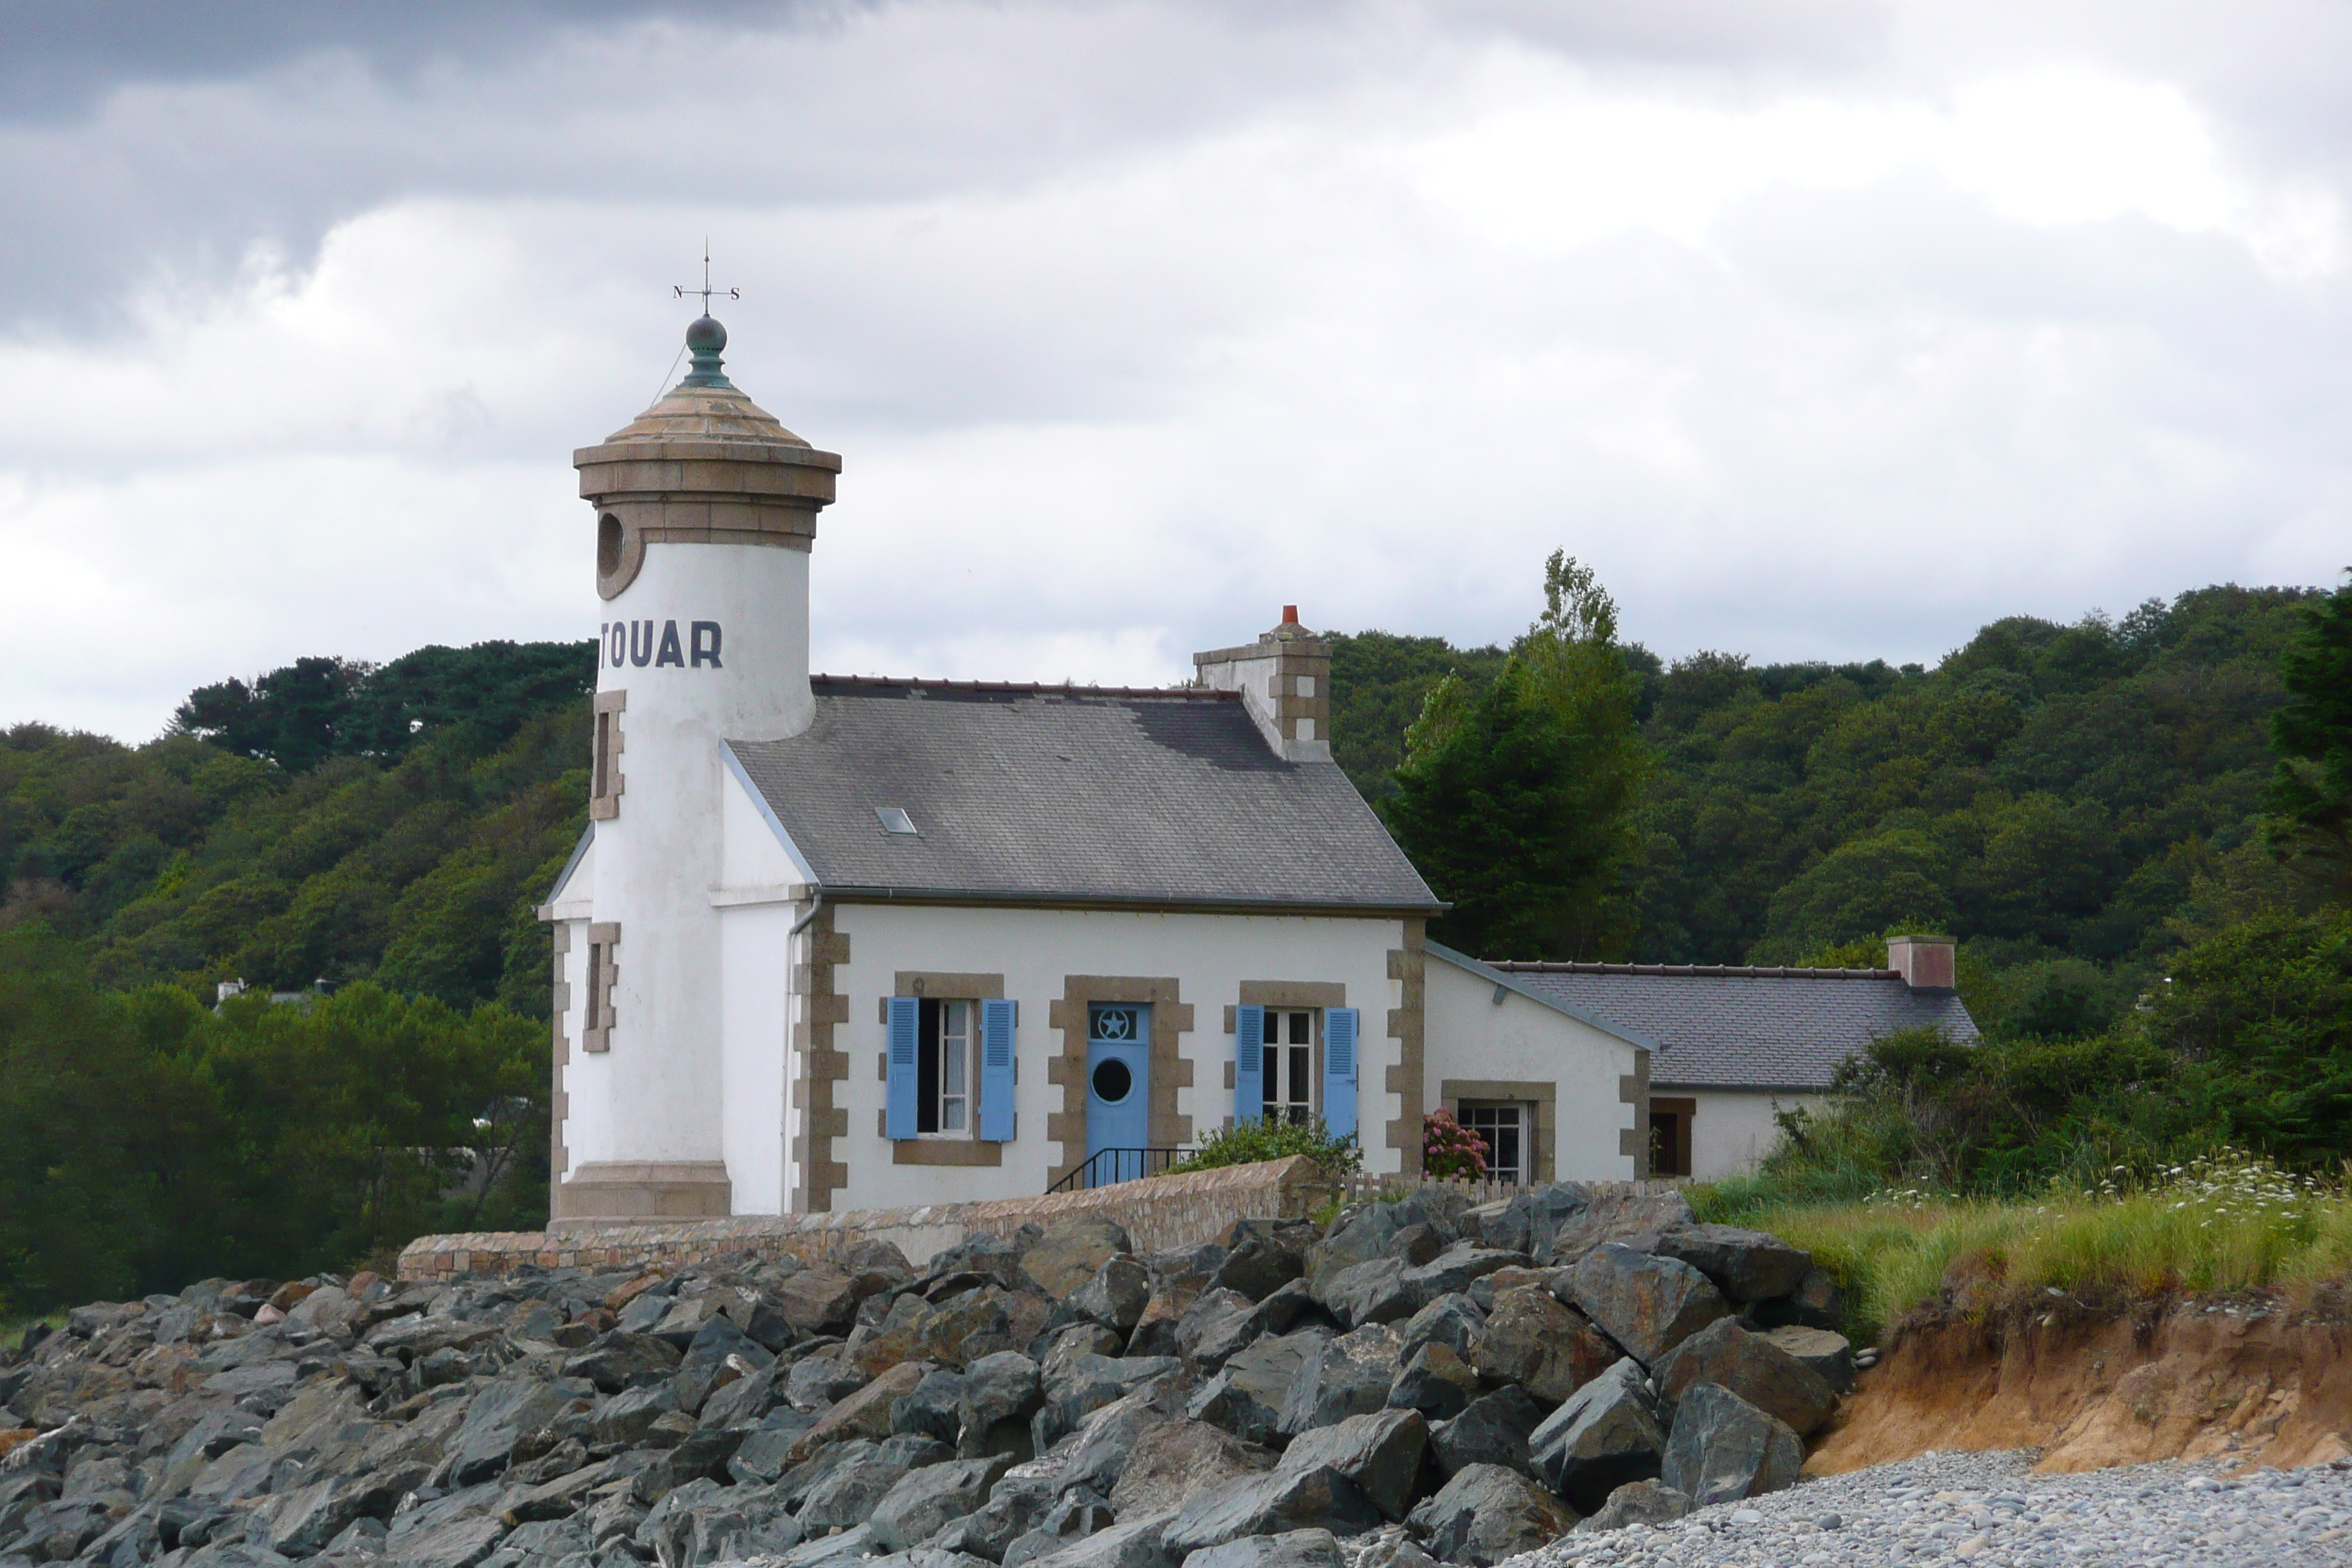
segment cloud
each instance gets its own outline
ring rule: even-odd
[[[2315,111],[2299,142],[2242,110],[2262,54],[2239,38],[2216,66],[2176,16],[2168,55],[2121,14],[2076,7],[2073,26],[1879,5],[1658,9],[1621,26],[1622,9],[1181,6],[946,5],[519,23],[474,58],[422,50],[397,69],[362,46],[123,76],[75,111],[0,124],[0,199],[28,217],[0,266],[15,330],[0,336],[0,543],[23,565],[0,714],[151,734],[190,686],[318,651],[384,658],[428,640],[584,635],[596,617],[568,452],[624,423],[665,384],[701,235],[712,234],[739,384],[846,466],[815,554],[817,660],[838,670],[1139,682],[1181,678],[1192,650],[1248,637],[1292,602],[1320,625],[1507,637],[1534,614],[1542,555],[1559,545],[1598,563],[1634,635],[1669,655],[1707,645],[1790,657],[1933,658],[1998,614],[2074,615],[2221,579],[2322,581],[2344,552],[2347,247],[2340,144]],[[85,216],[121,247],[112,277],[68,310],[51,288]],[[2292,88],[2311,13],[2271,10],[2269,54]]]

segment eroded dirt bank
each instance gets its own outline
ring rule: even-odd
[[[2275,1302],[2242,1300],[2221,1305],[2192,1302],[2134,1315],[2094,1311],[2068,1303],[2040,1313],[1914,1323],[1900,1330],[1880,1364],[1867,1373],[1806,1466],[1808,1474],[1837,1473],[1937,1450],[2045,1449],[2040,1470],[2063,1472],[2172,1458],[2233,1458],[2244,1466],[2304,1467],[2352,1455],[2352,1324],[2340,1313],[2293,1317]]]

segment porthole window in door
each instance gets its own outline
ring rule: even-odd
[[[1126,1064],[1115,1058],[1107,1058],[1097,1063],[1092,1076],[1092,1085],[1096,1097],[1106,1103],[1114,1105],[1123,1103],[1133,1089],[1133,1075]]]

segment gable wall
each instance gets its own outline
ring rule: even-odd
[[[1496,1002],[1495,982],[1433,955],[1425,965],[1425,1094],[1429,1108],[1454,1107],[1455,1098],[1507,1099],[1539,1105],[1549,1091],[1551,1167],[1545,1171],[1538,1144],[1537,1175],[1575,1180],[1630,1180],[1645,1174],[1643,1149],[1649,1051],[1509,990]],[[1466,1095],[1448,1094],[1449,1085]]]
[[[803,880],[759,804],[730,770],[720,789],[721,864],[719,886],[731,889],[782,888]]]

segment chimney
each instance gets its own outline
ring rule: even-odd
[[[1331,658],[1329,647],[1299,623],[1297,605],[1283,605],[1282,622],[1250,645],[1195,654],[1197,680],[1209,689],[1238,691],[1274,751],[1289,762],[1329,761],[1329,685]]]
[[[1900,935],[1888,938],[1888,966],[1898,973],[1913,991],[1952,991],[1956,984],[1956,948],[1954,939],[1942,935]]]

